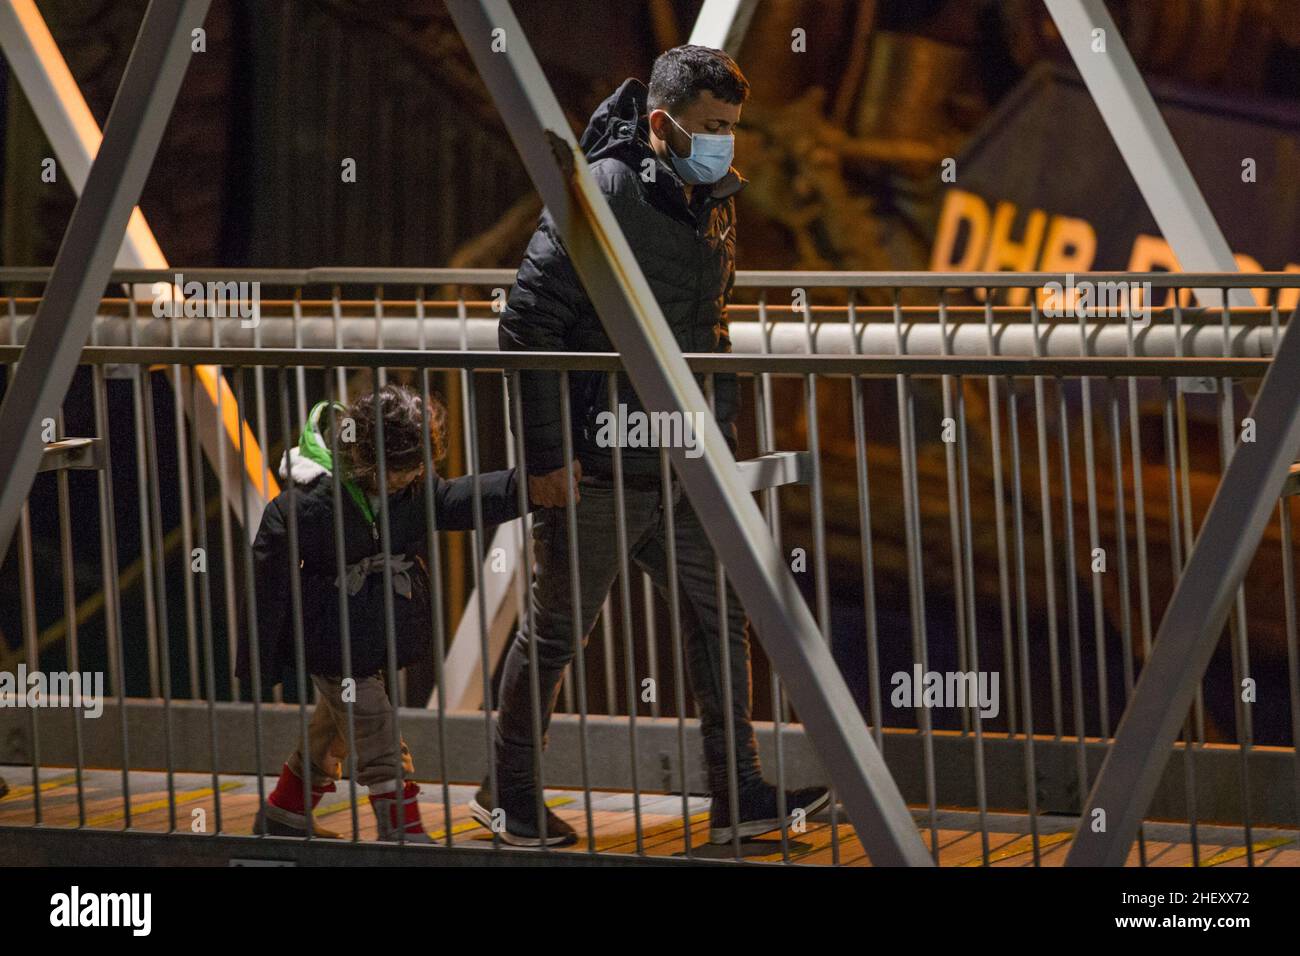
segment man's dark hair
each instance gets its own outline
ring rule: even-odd
[[[417,392],[404,385],[388,384],[380,390],[380,408],[383,420],[385,473],[410,471],[423,463],[423,429],[429,429],[431,457],[436,463],[445,453],[446,408],[437,395],[430,395],[430,415],[426,415],[423,401]],[[347,412],[356,424],[355,441],[345,446],[349,475],[369,493],[378,493],[378,437],[375,426],[376,408],[374,392],[355,399]]]
[[[743,103],[749,95],[749,84],[732,58],[723,51],[698,45],[683,45],[668,50],[659,55],[652,66],[648,90],[648,105],[651,110],[664,109],[671,113],[688,106],[702,91],[708,91],[722,101],[733,104]]]

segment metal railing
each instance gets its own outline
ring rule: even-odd
[[[754,483],[775,539],[791,557],[809,602],[937,859],[955,807],[984,865],[1001,858],[999,813],[1019,814],[1025,833],[1018,850],[1038,864],[1056,843],[1044,828],[1078,813],[1151,646],[1154,624],[1190,552],[1199,512],[1243,432],[1234,380],[1262,377],[1281,331],[1284,296],[1300,286],[1296,276],[1080,275],[1076,280],[1149,282],[1152,289],[1252,287],[1267,290],[1256,308],[1189,309],[1177,294],[1145,322],[1096,314],[1049,319],[1039,303],[1047,275],[741,273],[753,302],[732,305],[733,344],[745,355],[688,357],[697,375],[738,374],[752,403],[743,416],[740,456],[763,461]],[[281,696],[252,695],[232,673],[240,592],[250,590],[248,487],[273,480],[259,460],[278,461],[316,398],[350,398],[385,380],[406,379],[424,394],[441,387],[461,436],[451,467],[468,474],[528,464],[503,388],[526,370],[618,372],[617,355],[495,352],[491,301],[424,291],[442,286],[508,287],[511,272],[431,270],[183,271],[187,281],[258,281],[290,292],[281,301],[262,300],[257,324],[144,314],[139,299],[105,300],[83,361],[90,398],[92,434],[74,434],[58,422],[45,459],[54,476],[61,616],[38,621],[38,595],[55,585],[36,576],[30,503],[15,548],[25,661],[52,657],[76,672],[88,656],[81,637],[98,617],[116,734],[87,733],[80,712],[25,714],[35,822],[43,822],[37,767],[75,763],[79,786],[85,764],[121,766],[125,826],[131,827],[129,766],[151,765],[168,771],[168,831],[177,829],[174,772],[210,772],[218,833],[222,832],[221,774],[258,773],[278,771],[280,750],[307,736],[307,674]],[[1252,828],[1300,825],[1300,677],[1297,670],[1294,544],[1287,497],[1230,618],[1226,659],[1211,664],[1150,819],[1181,820],[1197,862],[1205,822],[1235,827],[1253,864]],[[630,789],[636,852],[646,854],[640,792],[679,794],[685,856],[693,856],[691,795],[702,788],[682,665],[681,595],[674,575],[658,597],[646,577],[637,583],[621,547],[620,580],[586,656],[580,653],[566,679],[541,774],[546,786],[583,790],[586,852],[597,853],[592,789]],[[436,768],[443,795],[443,843],[454,842],[449,782],[478,780],[489,769],[493,711],[483,708],[511,619],[528,615],[529,561],[509,562],[510,587],[488,594],[496,546],[521,556],[530,533],[516,522],[492,537],[477,513],[466,551],[453,532],[431,532],[427,552],[438,596],[464,597],[463,627],[450,639],[459,606],[433,614],[429,638],[437,695],[398,713],[422,774]],[[760,749],[780,788],[825,781],[774,676],[753,688]],[[243,441],[207,471],[198,439],[199,366],[216,367],[233,388]],[[999,680],[996,715],[981,716],[978,700],[938,709],[898,690],[933,672]],[[80,601],[73,510],[74,492],[98,499],[100,596]],[[456,649],[470,645],[481,697],[464,709],[445,692]],[[26,330],[24,299],[11,296],[0,331],[0,364],[17,361]],[[843,303],[785,304],[789,289],[842,289]],[[134,498],[131,563],[123,572],[119,499]],[[134,446],[134,496],[125,495],[116,452],[128,439]],[[828,862],[845,862],[843,826],[831,804]],[[673,694],[642,701],[634,689],[671,671]],[[171,272],[115,272],[114,283],[171,282]],[[220,555],[219,572],[189,572],[195,548]],[[659,487],[672,522],[672,476],[663,455]],[[801,851],[784,831],[772,852],[796,860]],[[39,282],[37,271],[4,270],[0,282]],[[377,287],[368,302],[342,294],[357,283]],[[96,487],[80,484],[75,470],[89,467]],[[475,586],[456,590],[454,564]],[[165,371],[171,395],[154,384],[155,369]],[[144,599],[127,613],[136,580]]]

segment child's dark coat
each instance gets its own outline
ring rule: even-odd
[[[293,489],[296,510],[303,620],[302,634],[308,673],[339,677],[345,673],[340,630],[340,604],[334,522],[333,478],[326,475]],[[295,633],[293,624],[289,556],[290,489],[286,488],[266,508],[253,547],[257,635],[262,689],[295,677]],[[348,596],[351,675],[362,676],[388,669],[383,572],[367,574],[359,591]],[[432,643],[429,577],[418,560],[410,567],[411,598],[392,592],[398,668],[425,657]],[[391,552],[411,560],[426,549],[425,481],[419,481],[388,499]],[[473,476],[450,479],[434,478],[435,528],[440,531],[473,529]],[[345,490],[340,489],[343,513],[344,564],[350,566],[382,551],[377,516],[374,528]],[[519,517],[517,473],[514,469],[481,474],[482,514],[485,527]],[[251,680],[252,648],[246,604],[240,614],[237,674],[243,681]]]

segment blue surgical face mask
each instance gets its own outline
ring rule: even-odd
[[[710,184],[718,181],[728,172],[734,153],[734,134],[718,134],[688,133],[665,111],[673,123],[683,132],[690,136],[692,147],[689,157],[678,157],[669,146],[672,165],[680,177],[689,184]]]

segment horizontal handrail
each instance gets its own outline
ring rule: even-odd
[[[869,272],[861,271],[737,270],[736,287],[899,288],[962,289],[1031,287],[1070,281],[1149,283],[1152,288],[1300,288],[1300,273],[1280,271],[1243,273],[1124,272],[1120,271],[1071,272],[937,272],[923,271]],[[165,269],[115,269],[110,276],[111,283],[171,282],[179,272],[187,281],[214,282],[258,282],[270,285],[297,286],[357,284],[408,285],[511,285],[515,276],[515,269],[330,267],[291,269],[176,267]],[[48,282],[50,267],[0,267],[0,282]]]
[[[1127,375],[1143,377],[1207,376],[1214,377],[1263,377],[1271,363],[1268,359],[1225,357],[1123,357],[1067,356],[1061,357],[989,356],[778,354],[772,355],[689,353],[684,356],[692,370],[698,373],[751,373],[841,375],[913,375],[1094,376]],[[82,364],[217,365],[235,367],[335,368],[339,367],[459,369],[497,371],[523,370],[616,371],[623,367],[618,353],[378,350],[137,347],[125,346],[87,346],[81,353]],[[20,360],[22,346],[0,346],[0,364]]]

